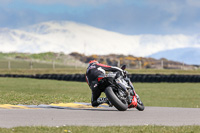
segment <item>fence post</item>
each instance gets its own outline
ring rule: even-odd
[[[137,62],[139,63],[139,69],[143,68],[142,67],[142,62],[141,61]]]
[[[120,59],[116,60],[118,61],[118,67],[120,67]]]
[[[182,62],[182,64],[181,69],[184,70],[184,62]]]
[[[77,69],[77,59],[75,62],[75,69]]]
[[[11,67],[11,63],[9,59],[8,61],[8,68],[10,71]]]
[[[55,61],[53,60],[52,64],[53,62],[53,69],[55,69]]]
[[[164,67],[164,62],[165,61],[161,60],[161,69],[165,68]]]
[[[29,64],[31,71],[32,69],[32,59]]]

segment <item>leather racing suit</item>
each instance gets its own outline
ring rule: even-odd
[[[86,71],[86,80],[88,84],[92,91],[92,94],[91,103],[93,107],[96,107],[103,103],[106,103],[106,99],[104,98],[99,98],[101,94],[102,90],[100,88],[100,84],[101,86],[100,82],[99,82],[102,77],[105,77],[105,71],[109,71],[114,72],[120,71],[122,72],[123,70],[117,67],[111,66],[106,65],[98,63],[90,63]]]

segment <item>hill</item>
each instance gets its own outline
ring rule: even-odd
[[[81,67],[85,68],[86,67],[88,62],[91,60],[95,59],[104,64],[115,66],[121,66],[126,63],[128,69],[182,69],[186,69],[188,70],[195,69],[195,66],[184,64],[183,63],[165,59],[165,58],[158,59],[152,58],[137,57],[130,55],[115,54],[101,55],[90,55],[88,56],[80,53],[74,52],[73,52],[69,54],[60,53],[48,52],[35,54],[25,53],[19,53],[13,52],[15,53],[0,53],[0,64],[1,64],[0,68],[8,68],[8,60],[12,61],[12,67],[15,68],[28,68],[32,67],[33,64],[34,68],[50,68],[54,67],[55,63],[57,68],[65,68],[70,66]]]
[[[192,36],[184,35],[125,35],[109,31],[78,23],[67,21],[51,21],[47,22],[41,23],[20,29],[14,29],[0,28],[0,36],[1,52],[13,52],[34,53],[49,52],[49,51],[58,53],[62,52],[66,54],[76,52],[88,55],[96,54],[101,55],[116,54],[131,55],[139,57],[144,57],[163,50],[167,50],[171,49],[189,47],[199,46],[199,36],[197,35]]]
[[[158,59],[162,58],[166,58],[170,60],[175,60],[181,62],[188,63],[186,64],[200,65],[200,48],[195,48],[190,47],[186,48],[182,48],[170,50],[161,51],[157,53],[150,55],[150,57]]]
[[[86,56],[86,55],[75,52],[74,52],[70,54],[70,55],[81,61],[85,63],[87,63],[91,60],[97,60],[102,63],[114,66],[123,66],[121,65],[126,64],[129,69],[167,69],[182,69],[189,70],[194,69],[200,67],[198,66],[194,66],[181,63],[183,62],[178,62],[170,60],[164,59],[166,58],[157,59],[151,58],[137,57],[130,55],[126,56],[121,54],[120,55],[116,54],[102,55],[94,55]]]
[[[86,64],[80,61],[69,55],[67,55],[63,53],[58,53],[50,52],[34,54],[26,53],[19,53],[15,52],[11,53],[1,53],[0,51],[0,69],[5,69],[9,68],[16,69],[29,69],[36,68],[34,69],[43,68],[59,68],[78,67],[86,67]]]

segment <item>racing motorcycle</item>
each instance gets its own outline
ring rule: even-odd
[[[119,72],[111,72],[106,75],[107,76],[101,79],[103,80],[101,80],[105,87],[104,92],[109,101],[109,105],[112,106],[113,106],[120,111],[125,111],[129,108],[135,108],[139,110],[139,111],[143,111],[145,107],[144,106],[144,105],[137,94],[136,93],[134,87],[131,82],[127,75],[127,72],[125,71],[126,65],[124,65],[120,68],[123,70],[123,73]]]

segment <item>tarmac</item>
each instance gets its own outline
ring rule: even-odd
[[[0,105],[0,128],[9,128],[21,126],[67,126],[71,125],[80,126],[127,126],[150,125],[154,125],[175,126],[196,125],[200,125],[200,108],[188,108],[166,107],[145,107],[145,111],[139,111],[135,108],[124,111],[119,111],[113,107],[108,107],[107,105],[103,105],[97,108],[93,108],[89,103],[59,103],[61,104],[39,105],[10,105],[8,104]]]

